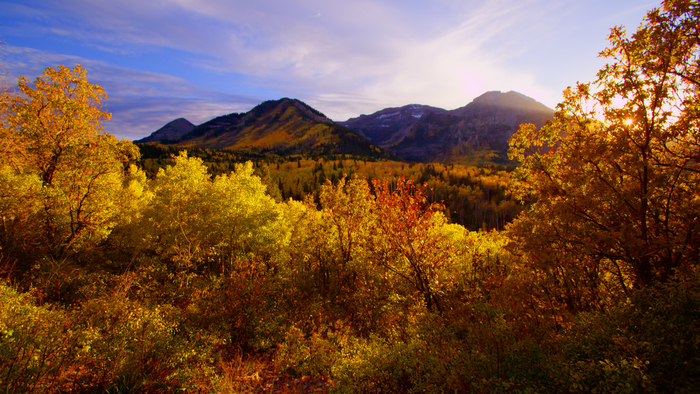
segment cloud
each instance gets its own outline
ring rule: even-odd
[[[109,97],[105,104],[105,109],[113,113],[112,119],[104,124],[104,130],[120,138],[135,139],[143,138],[175,118],[184,117],[196,124],[202,123],[214,117],[233,112],[247,111],[263,100],[257,97],[227,94],[196,86],[178,77],[115,66],[101,61],[47,52],[29,48],[4,45],[2,48],[8,73],[7,81],[15,81],[20,74],[31,80],[42,74],[45,67],[61,64],[71,67],[80,64],[86,67],[88,79],[91,83],[102,86]]]
[[[37,1],[35,7],[19,6],[7,8],[18,16],[9,28],[50,38],[77,51],[91,47],[91,54],[82,57],[104,59],[87,70],[104,76],[107,91],[149,105],[158,105],[155,98],[176,97],[181,104],[169,103],[176,108],[196,106],[214,111],[217,99],[246,103],[287,96],[301,99],[338,121],[391,106],[419,103],[452,109],[466,104],[476,96],[488,90],[516,90],[554,107],[563,89],[579,80],[589,80],[602,63],[595,56],[603,48],[608,26],[601,26],[600,15],[617,15],[635,0],[586,2],[550,0],[438,0],[427,2],[396,0],[358,0],[352,1],[306,0],[289,1],[271,0],[168,0],[145,2],[138,0],[102,1],[82,0]],[[135,65],[125,70],[110,65],[114,59]],[[633,13],[624,17],[635,17],[635,26],[641,18]],[[154,73],[135,71],[139,68],[158,71]],[[144,108],[140,115],[152,114]]]

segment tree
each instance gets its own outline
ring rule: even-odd
[[[281,214],[274,200],[265,194],[265,187],[258,176],[253,175],[253,166],[251,162],[235,165],[235,173],[219,176],[212,180],[202,159],[189,157],[186,151],[181,151],[179,155],[174,157],[175,164],[159,171],[151,186],[154,197],[150,205],[146,210],[142,222],[134,224],[135,231],[143,234],[147,247],[154,247],[161,256],[174,262],[178,272],[189,272],[207,263],[218,263],[224,271],[231,269],[235,260],[248,258],[247,254],[261,255],[286,242],[287,234],[281,227]]]
[[[32,86],[25,77],[19,77],[18,86],[22,95],[12,96],[7,115],[7,126],[2,128],[0,166],[3,174],[0,186],[0,206],[3,211],[2,243],[5,250],[12,250],[23,244],[23,250],[36,254],[36,248],[57,260],[82,247],[94,244],[106,237],[116,224],[122,205],[130,196],[122,192],[129,163],[138,158],[138,149],[131,141],[121,140],[101,131],[100,123],[112,115],[102,110],[102,103],[107,97],[102,88],[88,82],[85,70],[79,65],[72,69],[63,66],[46,68],[43,75],[37,78]],[[16,196],[22,196],[23,201],[17,201]]]
[[[189,158],[186,151],[182,151],[179,155],[174,157],[174,165],[161,168],[150,186],[154,196],[153,200],[144,213],[143,224],[136,223],[135,228],[142,229],[146,247],[153,247],[162,256],[174,261],[178,271],[189,269],[201,263],[206,242],[214,232],[208,222],[213,217],[207,197],[210,190],[211,178],[202,160],[198,158]]]
[[[211,223],[217,232],[217,243],[218,253],[224,263],[232,264],[235,258],[255,256],[269,258],[277,252],[279,248],[287,243],[289,235],[282,224],[282,213],[276,202],[274,197],[266,193],[268,187],[262,178],[254,174],[254,169],[251,162],[234,165],[234,172],[218,176],[214,179],[209,198],[213,206],[213,216]]]
[[[428,310],[442,312],[442,308],[438,292],[440,271],[455,257],[448,238],[442,229],[448,222],[442,213],[443,205],[434,203],[428,204],[426,190],[401,177],[396,182],[394,187],[388,179],[374,180],[373,184],[376,194],[376,203],[375,207],[376,225],[372,248],[374,263],[388,270],[404,280],[420,293]]]
[[[366,232],[372,219],[371,211],[374,201],[371,195],[368,182],[364,179],[355,177],[348,180],[344,178],[340,179],[335,187],[329,180],[322,186],[319,198],[324,214],[325,221],[331,223],[333,228],[330,238],[334,240],[336,253],[338,254],[337,263],[343,272],[348,263],[357,258],[359,251],[367,236]]]
[[[510,158],[523,163],[517,172],[520,181],[515,188],[516,195],[533,203],[529,211],[521,215],[508,229],[513,249],[527,257],[532,268],[548,278],[548,286],[562,289],[557,298],[573,309],[586,309],[597,306],[608,296],[666,281],[675,273],[697,265],[700,251],[700,169],[697,165],[700,154],[699,136],[700,90],[698,65],[700,10],[697,2],[681,0],[664,1],[663,9],[652,10],[636,33],[628,38],[621,26],[612,29],[609,39],[611,45],[600,54],[613,60],[599,71],[596,81],[567,89],[554,119],[538,131],[533,125],[523,125],[511,140]]]
[[[364,245],[366,244],[373,217],[371,210],[374,201],[366,180],[359,178],[341,178],[335,186],[329,180],[321,188],[319,195],[321,211],[310,195],[304,204],[289,201],[286,205],[286,219],[292,228],[292,237],[289,249],[289,266],[300,288],[309,293],[314,291],[337,306],[342,306],[348,314],[362,310],[361,305],[370,301],[364,291],[372,291],[363,286],[371,281],[370,277],[374,270],[367,263]],[[354,315],[353,320],[359,320]]]

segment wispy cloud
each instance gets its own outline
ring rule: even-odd
[[[247,111],[260,102],[260,97],[239,96],[219,92],[194,85],[180,78],[157,73],[140,71],[111,65],[105,62],[25,48],[6,45],[2,47],[8,73],[7,80],[12,81],[21,75],[31,79],[42,74],[45,67],[63,64],[71,67],[81,63],[88,71],[88,80],[92,83],[102,86],[109,97],[105,104],[105,109],[113,113],[112,119],[104,124],[104,130],[121,138],[136,139],[144,137],[177,117],[184,117],[196,124],[227,113]]]
[[[167,106],[180,109],[195,106],[215,112],[217,99],[238,103],[224,108],[241,108],[252,101],[286,96],[300,98],[338,121],[386,107],[419,103],[455,109],[487,90],[517,90],[553,107],[560,99],[561,91],[578,80],[590,80],[603,61],[595,57],[604,46],[610,22],[601,22],[602,17],[621,15],[613,24],[637,25],[650,5],[643,10],[635,0],[581,2],[573,0],[436,0],[429,2],[389,0],[334,1],[330,0],[164,0],[152,3],[135,0],[105,1],[81,0],[38,0],[30,6],[10,2],[2,4],[15,19],[7,23],[10,34],[40,37],[81,59],[59,54],[45,45],[40,53],[24,53],[11,59],[19,69],[22,62],[40,62],[45,65],[66,61],[90,63],[89,73],[100,79],[116,102],[124,97],[144,105],[140,112],[128,105],[122,106],[128,114],[153,117],[166,112],[156,99],[172,97],[180,101]],[[130,130],[135,130],[138,122],[133,121]],[[144,106],[158,108],[150,113]]]

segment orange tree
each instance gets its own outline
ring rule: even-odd
[[[102,102],[107,97],[101,87],[88,82],[85,70],[79,65],[72,69],[62,66],[57,69],[49,67],[31,85],[25,77],[19,77],[18,86],[22,94],[13,96],[3,116],[5,125],[0,129],[0,178],[0,206],[4,218],[0,238],[4,251],[23,250],[33,255],[38,251],[58,260],[75,250],[102,240],[115,225],[123,204],[128,199],[129,193],[122,193],[127,179],[127,164],[138,157],[138,150],[132,143],[101,132],[100,123],[112,115],[102,110]]]
[[[443,205],[434,203],[429,205],[425,188],[413,185],[412,181],[400,177],[394,184],[386,179],[373,181],[376,195],[375,210],[376,220],[373,240],[370,246],[373,262],[401,278],[422,296],[428,311],[442,312],[442,306],[439,295],[441,271],[455,256],[449,237],[441,230],[448,222],[442,213]]]
[[[700,7],[695,1],[672,0],[664,2],[663,8],[651,11],[636,33],[629,38],[622,27],[611,29],[610,44],[600,55],[613,60],[599,71],[597,80],[565,91],[554,120],[538,130],[532,125],[523,125],[511,140],[510,158],[521,162],[515,192],[520,199],[530,199],[533,203],[529,211],[521,215],[508,229],[514,251],[526,256],[535,273],[545,279],[549,293],[554,287],[562,291],[552,296],[574,311],[598,307],[609,297],[628,293],[633,289],[667,281],[674,273],[692,268],[698,264],[700,240],[700,183],[699,150],[700,78],[698,53],[700,49]]]

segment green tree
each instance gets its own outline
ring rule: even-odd
[[[547,287],[562,289],[557,298],[571,309],[587,309],[599,305],[606,297],[625,294],[631,290],[667,280],[673,274],[698,264],[700,240],[700,213],[698,155],[700,92],[698,64],[700,12],[697,2],[674,0],[664,2],[663,8],[651,11],[638,31],[629,38],[622,27],[612,28],[609,48],[600,53],[613,61],[600,70],[596,81],[567,89],[554,119],[539,131],[532,125],[523,125],[511,140],[510,158],[523,163],[517,173],[520,180],[515,189],[516,196],[533,202],[529,211],[521,215],[508,230],[514,249],[528,258],[532,267],[548,280]]]
[[[110,114],[102,110],[102,102],[107,97],[101,87],[89,83],[84,69],[79,65],[72,69],[63,66],[46,68],[43,75],[30,84],[26,78],[20,77],[17,84],[22,94],[11,97],[8,110],[6,127],[2,127],[0,164],[2,176],[0,187],[0,206],[3,211],[3,225],[1,238],[4,250],[20,249],[36,254],[37,249],[56,259],[61,259],[73,251],[100,241],[105,238],[116,224],[123,205],[131,197],[123,189],[129,163],[138,158],[138,149],[132,143],[101,132],[100,122],[110,118]]]

